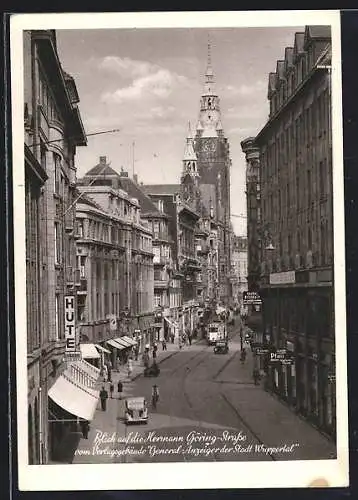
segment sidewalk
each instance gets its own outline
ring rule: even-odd
[[[256,436],[265,446],[277,447],[283,445],[297,444],[291,454],[278,452],[273,454],[276,459],[285,460],[307,460],[335,458],[336,451],[334,442],[320,432],[298,415],[277,397],[264,389],[263,382],[258,386],[254,386],[252,377],[253,363],[253,355],[250,349],[246,347],[247,355],[246,362],[241,364],[239,351],[228,369],[221,373],[217,380],[223,384],[222,389],[228,403],[234,410],[242,421]]]
[[[127,366],[121,367],[120,371],[112,370],[111,375],[114,387],[113,398],[111,398],[109,390],[110,382],[100,384],[105,387],[108,392],[107,406],[106,411],[102,411],[100,401],[98,401],[97,407],[93,421],[90,424],[90,430],[88,435],[88,439],[84,439],[81,433],[77,433],[77,452],[73,452],[73,458],[72,463],[93,463],[94,457],[92,453],[87,453],[93,444],[98,430],[104,431],[110,435],[115,432],[119,433],[119,429],[123,424],[123,435],[125,432],[125,426],[122,420],[124,413],[124,400],[131,394],[133,383],[136,379],[143,375],[144,367],[140,356],[137,361],[133,360],[133,369],[131,378],[128,377]],[[167,343],[167,350],[163,351],[161,343],[158,343],[157,359],[157,365],[180,352],[190,349],[190,346],[183,346],[181,350],[179,349],[178,342],[173,343]],[[109,463],[112,461],[109,455],[95,455],[95,463]],[[117,390],[117,385],[120,380],[123,384],[122,398],[120,400]],[[199,338],[192,341],[193,345],[203,340]],[[73,443],[71,448],[73,450]]]

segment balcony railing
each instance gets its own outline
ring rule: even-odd
[[[155,278],[154,283],[154,288],[168,288],[169,286],[169,281],[167,280],[156,280]]]

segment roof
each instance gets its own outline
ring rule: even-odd
[[[285,50],[285,70],[286,72],[288,68],[293,65],[293,47],[286,47]]]
[[[269,73],[268,92],[268,98],[270,99],[271,96],[274,91],[275,93],[276,87],[276,73],[271,72]]]
[[[144,185],[140,187],[145,191],[146,194],[151,195],[172,195],[179,194],[181,190],[181,185],[179,184],[155,184],[151,185]]]
[[[94,176],[98,175],[105,176],[113,176],[120,177],[118,172],[117,172],[107,164],[99,163],[96,165],[85,174],[85,178],[87,176]]]
[[[321,38],[319,39],[326,38],[331,38],[331,26],[329,25],[309,25],[311,26],[306,26],[305,32],[305,36],[309,36],[311,38]]]
[[[279,80],[285,79],[285,61],[281,60],[279,60],[277,61],[276,72],[277,76]]]
[[[140,203],[141,211],[142,215],[147,214],[159,215],[163,216],[164,214],[161,213],[153,202],[144,191],[142,187],[137,184],[131,178],[127,177],[120,177],[120,185],[123,190],[127,192],[129,196],[138,199],[139,205]]]
[[[304,52],[304,41],[305,33],[300,32],[296,32],[295,34],[294,51],[294,57]]]
[[[89,196],[84,191],[77,189],[75,191],[75,196],[77,200],[78,203],[80,203],[88,205],[103,211],[103,208]]]

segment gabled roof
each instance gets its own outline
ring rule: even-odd
[[[268,99],[270,99],[272,95],[276,90],[276,73],[271,72],[269,73],[268,90]]]
[[[298,56],[304,52],[304,41],[305,33],[303,32],[296,32],[295,35],[294,50],[293,59],[295,60]]]
[[[107,176],[120,177],[118,172],[116,172],[113,168],[109,166],[109,164],[98,163],[97,165],[96,165],[85,174],[85,178],[87,176],[95,176],[100,175]]]
[[[330,39],[331,37],[331,26],[327,25],[314,25],[310,26],[306,26],[305,30],[304,43],[308,43],[310,39]]]
[[[85,189],[84,191],[76,189],[74,194],[78,204],[84,204],[95,208],[102,211],[103,213],[103,209],[96,201],[86,194]]]
[[[179,184],[154,184],[152,185],[142,185],[141,187],[145,192],[146,194],[151,195],[172,195],[179,194],[181,190],[181,185]]]
[[[161,213],[153,202],[144,191],[141,186],[135,183],[131,178],[127,177],[120,177],[120,186],[123,190],[127,192],[129,196],[138,199],[141,209],[141,213],[144,217],[144,215],[162,216],[165,215]]]
[[[276,74],[277,82],[279,85],[279,82],[285,79],[285,61],[283,60],[278,60],[277,62],[276,69]]]
[[[289,68],[293,66],[293,51],[294,51],[293,47],[286,47],[285,50],[285,71],[286,73],[289,69]]]

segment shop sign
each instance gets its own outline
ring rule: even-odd
[[[260,295],[258,292],[254,291],[255,292],[249,291],[244,291],[243,294],[243,305],[252,305],[259,306],[262,304],[262,300]]]
[[[256,354],[259,355],[266,355],[270,353],[270,349],[267,347],[260,347],[256,348]]]
[[[284,271],[286,272],[275,273],[271,273],[270,276],[270,284],[276,285],[277,284],[294,284],[296,279],[296,275],[295,271]]]
[[[64,299],[65,324],[65,347],[66,353],[73,352],[76,350],[76,340],[75,317],[75,298],[72,294],[71,296],[65,296]]]
[[[292,358],[292,353],[286,349],[278,349],[275,351],[270,353],[270,362],[275,363],[279,362],[282,364],[292,364],[293,359]]]

